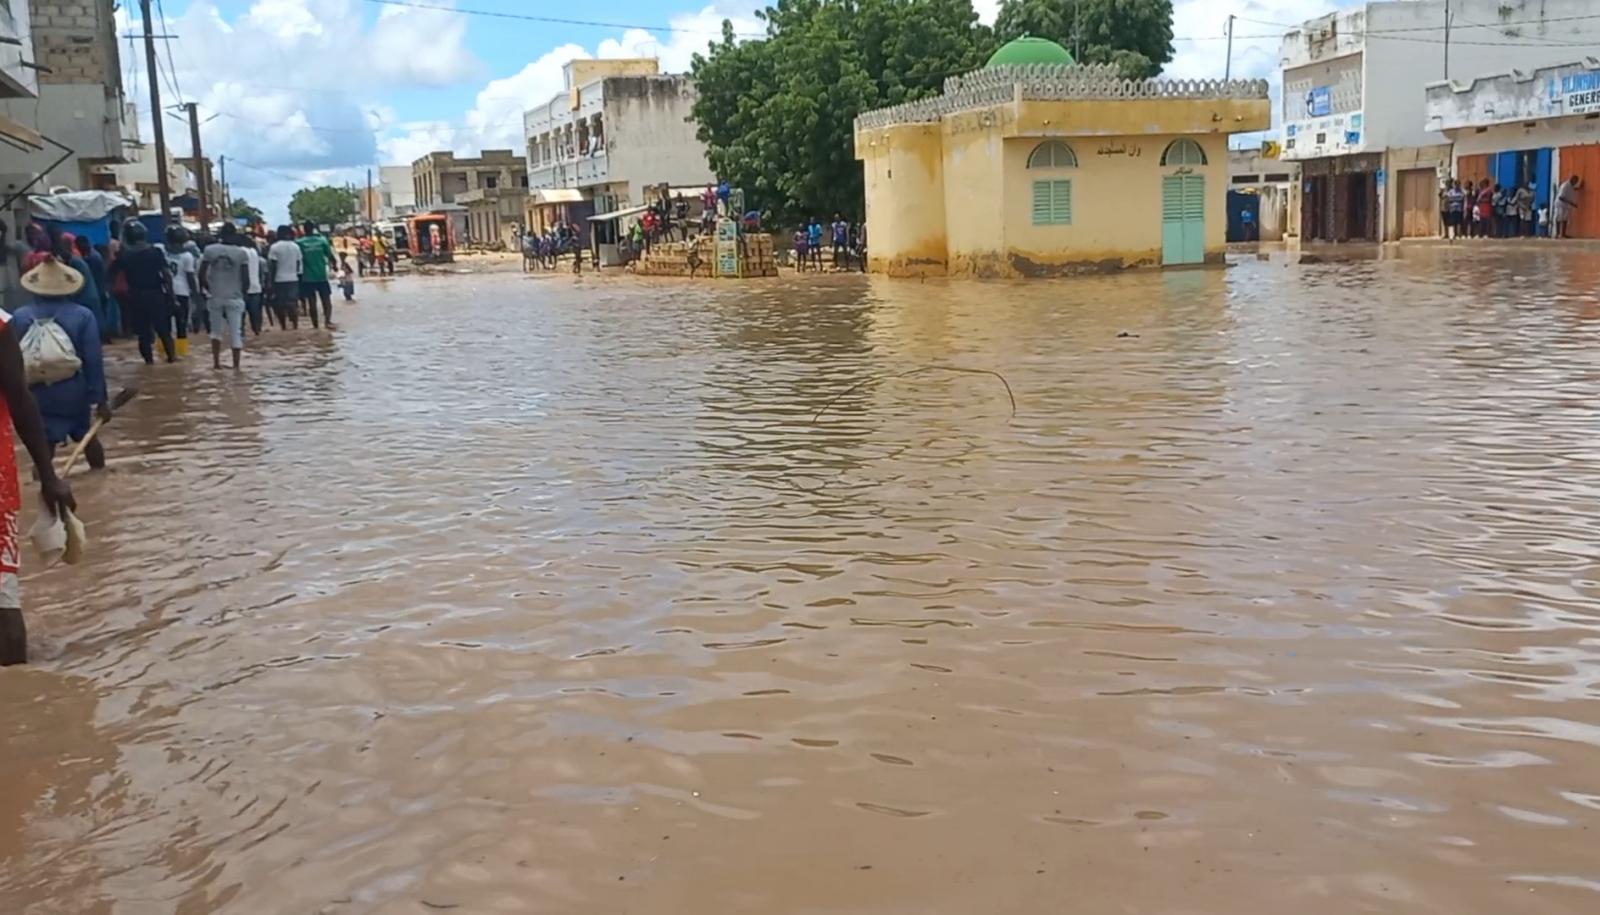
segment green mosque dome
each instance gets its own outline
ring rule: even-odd
[[[1009,42],[998,49],[987,61],[986,67],[1033,65],[1043,64],[1052,65],[1070,65],[1075,62],[1071,54],[1061,45],[1048,39],[1029,36],[1023,36]]]

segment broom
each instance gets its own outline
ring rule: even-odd
[[[74,449],[57,475],[63,478],[69,474],[86,449],[89,443],[93,440],[104,425],[107,420],[97,417],[84,437],[79,441]],[[121,390],[113,399],[110,406],[112,412],[119,410],[137,396],[137,387],[130,386]]]

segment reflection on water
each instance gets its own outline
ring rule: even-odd
[[[86,567],[31,571],[25,583],[40,664],[0,676],[7,726],[0,763],[0,910],[49,913],[564,912],[1046,912],[1073,898],[1125,912],[1585,912],[1600,904],[1593,836],[1600,833],[1600,477],[1596,457],[1600,258],[1462,247],[1378,263],[1154,273],[1031,285],[830,281],[701,286],[483,275],[368,284],[336,336],[273,340],[249,352],[242,380],[192,364],[139,375],[148,393],[119,420],[111,473],[79,483],[97,549]],[[943,373],[890,377],[928,363],[1000,370],[1018,395],[1016,416],[994,378]]]

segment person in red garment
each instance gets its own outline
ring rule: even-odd
[[[13,426],[34,465],[46,509],[57,513],[63,508],[77,509],[69,484],[56,475],[44,424],[27,384],[19,340],[11,326],[10,315],[0,310],[0,423]],[[19,568],[20,552],[18,515],[22,506],[20,485],[14,447],[0,447],[0,666],[27,663],[27,640],[20,599]],[[83,287],[82,276],[51,257],[21,277],[21,287],[37,296],[71,296]]]

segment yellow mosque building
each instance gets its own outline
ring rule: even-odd
[[[855,156],[863,162],[870,271],[897,276],[1050,276],[1142,266],[1221,263],[1225,249],[1228,136],[1233,133],[1264,130],[1271,124],[1266,82],[1262,80],[1123,80],[1108,66],[1077,65],[1064,47],[1044,39],[1023,37],[1001,47],[981,70],[947,79],[942,95],[860,114],[855,123]]]

